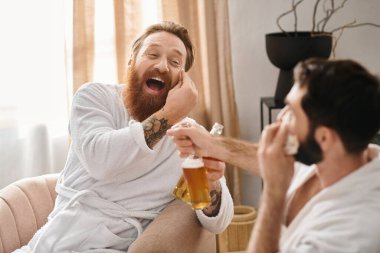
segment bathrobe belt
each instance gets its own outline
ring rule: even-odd
[[[91,190],[83,190],[79,191],[66,186],[65,187],[61,181],[57,183],[56,190],[59,195],[69,199],[69,202],[65,205],[64,209],[65,209],[73,204],[77,201],[87,205],[95,208],[107,215],[111,217],[119,218],[132,225],[137,229],[139,235],[143,232],[143,228],[141,224],[137,219],[139,218],[144,219],[150,219],[152,220],[158,216],[159,212],[157,211],[133,210],[128,210],[121,205],[111,201],[102,198],[95,192]]]

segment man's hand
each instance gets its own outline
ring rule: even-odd
[[[203,157],[204,166],[207,170],[207,178],[210,192],[213,190],[217,189],[217,185],[219,180],[224,176],[226,166],[224,162],[210,158]]]
[[[167,131],[167,135],[171,136],[179,151],[182,158],[189,156],[187,155],[195,154],[201,157],[210,157],[209,151],[211,147],[209,147],[213,138],[207,130],[201,126],[197,124],[182,125],[181,123],[177,124]]]
[[[167,135],[172,136],[173,140],[177,146],[181,157],[186,157],[190,154],[195,154],[202,157],[211,157],[234,165],[240,168],[246,169],[256,175],[259,175],[257,156],[257,144],[231,138],[221,137],[214,137],[202,127],[194,125],[185,127],[178,124],[178,125],[168,130]]]
[[[165,115],[168,120],[169,118],[169,123],[173,124],[179,121],[188,115],[191,110],[196,106],[197,100],[198,92],[194,83],[188,75],[182,70],[180,73],[180,77],[179,81],[175,86],[175,87],[170,90],[167,97],[166,102],[162,110]]]
[[[286,154],[284,149],[286,140],[289,133],[286,124],[282,122],[277,122],[265,128],[261,136],[258,151],[258,158],[260,173],[264,182],[264,187],[270,190],[276,190],[284,194],[286,193],[292,179],[294,170],[294,157]]]
[[[166,103],[162,109],[156,112],[148,118],[142,122],[146,142],[149,147],[152,148],[159,142],[169,128],[176,123],[188,115],[188,114],[194,107],[196,105],[198,92],[195,85],[192,81],[188,76],[182,69],[180,75],[179,81],[174,88],[170,90],[166,99]]]
[[[264,182],[264,187],[262,195],[259,213],[249,244],[248,252],[262,253],[271,252],[278,252],[282,222],[285,208],[285,203],[286,193],[292,179],[294,170],[294,157],[285,154],[284,148],[288,133],[286,123],[282,122],[278,122],[266,127],[262,133],[257,154],[258,156],[259,170]]]

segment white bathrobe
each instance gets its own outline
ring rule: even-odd
[[[285,253],[306,253],[310,252],[317,253],[321,252],[334,253],[380,253],[380,156],[378,156],[367,164],[315,195],[301,210],[288,227],[283,225],[280,244],[280,252]],[[295,178],[288,192],[287,201],[288,208],[296,190],[315,173],[315,166],[310,167],[303,165],[297,164]]]
[[[173,198],[171,193],[182,172],[180,165],[181,161],[179,157],[174,144],[170,138],[165,137],[156,144],[152,151],[146,144],[141,123],[132,120],[124,106],[121,94],[123,86],[93,83],[82,86],[73,99],[71,118],[69,128],[72,142],[65,167],[62,172],[56,188],[58,194],[53,212],[49,216],[48,223],[38,231],[29,244],[16,252],[56,253],[65,252],[125,252],[129,246],[146,227]],[[233,216],[233,203],[224,178],[221,178],[222,200],[219,214],[215,217],[207,217],[200,211],[196,212],[198,219],[204,227],[213,232],[220,232],[226,228]]]

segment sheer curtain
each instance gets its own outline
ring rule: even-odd
[[[72,35],[72,42],[73,48],[69,50],[68,60],[71,65],[72,72],[69,77],[73,84],[72,93],[75,93],[78,88],[85,83],[93,81],[97,82],[114,83],[118,83],[122,81],[127,69],[127,63],[129,59],[131,44],[138,34],[142,32],[144,28],[159,21],[159,0],[123,0],[105,1],[83,0],[73,0],[73,29],[66,32]]]
[[[64,165],[69,143],[67,132],[68,117],[67,102],[67,91],[65,71],[64,28],[63,1],[37,0],[0,1],[0,31],[1,35],[0,46],[0,180],[0,188],[20,178],[60,171]]]

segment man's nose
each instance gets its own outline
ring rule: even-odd
[[[168,60],[166,58],[162,57],[162,59],[161,57],[157,63],[156,62],[155,68],[161,72],[161,73],[168,72],[169,70],[168,64]]]

